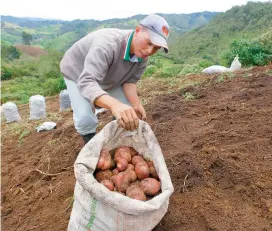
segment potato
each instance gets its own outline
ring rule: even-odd
[[[127,169],[128,165],[128,163],[126,159],[121,157],[117,158],[116,157],[117,168],[119,172],[124,171]]]
[[[151,161],[146,161],[147,165],[150,167],[154,166],[154,163]]]
[[[135,181],[130,184],[130,186],[135,185],[139,187],[140,187],[140,181],[138,180]]]
[[[130,163],[132,158],[131,155],[131,150],[130,148],[126,146],[122,146],[122,147],[117,148],[115,152],[114,157],[115,160],[120,157],[124,158],[126,159],[128,163]]]
[[[99,182],[103,181],[104,180],[110,180],[110,179],[112,176],[112,172],[109,170],[106,170],[102,171],[98,171],[95,175],[96,180]]]
[[[113,176],[118,174],[119,172],[117,168],[115,169],[113,169],[112,172]]]
[[[149,167],[150,175],[154,178],[158,180],[159,180],[159,177],[154,166],[154,163],[152,161],[148,161],[146,162]]]
[[[135,186],[132,186],[128,187],[127,192],[126,190],[126,195],[131,198],[134,199],[144,201],[146,201],[146,197],[143,191],[138,187],[134,185]]]
[[[140,155],[136,155],[138,156],[134,156],[132,159],[132,163],[135,167],[136,163],[137,163],[141,161],[144,161],[144,158]]]
[[[99,161],[98,159],[97,169],[106,170],[107,170],[114,166],[114,162],[112,160],[111,155],[109,151],[110,150],[104,149],[101,150]]]
[[[133,157],[139,154],[134,148],[130,147],[130,153],[132,157]]]
[[[127,170],[130,169],[130,170],[134,170],[134,166],[132,164],[128,164]]]
[[[121,192],[125,192],[128,187],[129,187],[130,181],[129,176],[123,172],[120,172],[119,174],[112,177],[111,180],[114,184],[117,190],[117,191]]]
[[[158,180],[160,180],[158,175],[154,166],[150,166],[152,167],[149,167],[150,175],[154,178]]]
[[[133,182],[137,180],[137,176],[134,170],[130,169],[128,169],[123,172],[128,175],[131,183],[132,182]]]
[[[135,166],[135,172],[139,180],[141,180],[145,178],[149,177],[150,171],[149,173],[149,168],[145,161],[138,161],[136,165]]]
[[[126,191],[126,195],[128,192],[129,194],[131,190],[136,188],[140,188],[140,181],[137,182],[139,183],[137,183],[133,184],[135,183],[130,184]]]
[[[153,178],[146,178],[142,180],[140,184],[140,188],[142,189],[145,194],[145,195],[152,196],[156,195],[159,192],[161,188],[161,186],[160,182]]]
[[[115,190],[114,189],[114,184],[109,180],[102,180],[100,183],[104,185],[106,187],[111,191]]]

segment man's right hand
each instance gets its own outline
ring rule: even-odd
[[[139,124],[139,120],[135,111],[132,107],[127,105],[120,102],[110,108],[110,109],[112,113],[115,117],[116,118],[119,125],[124,128],[131,131],[137,129]]]
[[[137,128],[139,124],[139,120],[135,111],[132,107],[122,103],[116,99],[108,95],[102,95],[95,100],[95,105],[111,110],[112,113],[117,120],[118,124],[124,128],[128,130],[133,130]]]

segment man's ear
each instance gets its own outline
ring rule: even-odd
[[[135,30],[136,33],[139,33],[141,29],[139,25],[138,25]]]

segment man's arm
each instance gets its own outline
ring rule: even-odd
[[[138,96],[137,91],[137,87],[136,83],[124,83],[123,85],[123,89],[124,93],[131,104],[133,108],[137,114],[140,119],[145,120],[146,118],[146,114],[145,110],[142,105]]]

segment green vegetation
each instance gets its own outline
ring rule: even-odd
[[[2,29],[1,27],[2,35],[2,41],[6,41],[12,44],[20,43],[22,39],[22,33],[25,32],[32,35],[33,41],[31,43],[50,50],[57,50],[63,52],[77,40],[83,37],[88,33],[99,28],[107,28],[134,29],[141,19],[142,19],[147,15],[137,15],[129,18],[119,19],[111,19],[102,21],[94,20],[81,20],[67,21],[51,20],[33,21],[23,18],[19,18],[7,16],[2,16]],[[170,40],[170,42],[182,33],[206,24],[218,13],[214,12],[200,12],[202,13],[182,14],[161,14],[169,23],[172,29],[172,34]]]
[[[160,81],[167,84],[173,89],[177,87],[182,88],[198,84],[202,80],[194,81],[184,76],[191,74],[198,74],[206,67],[218,64],[229,66],[234,57],[238,54],[242,66],[265,65],[272,61],[272,2],[250,2],[244,6],[234,7],[224,13],[216,13],[206,12],[190,14],[160,14],[167,19],[171,27],[171,31],[169,40],[170,48],[170,54],[159,53],[149,58],[148,66],[143,76],[146,79],[156,78]],[[46,96],[57,94],[66,87],[59,69],[59,63],[65,51],[76,41],[90,32],[99,28],[115,27],[125,29],[133,29],[145,15],[137,15],[126,19],[112,19],[103,21],[91,20],[76,20],[69,22],[65,21],[51,20],[32,21],[27,19],[3,16],[1,24],[2,40],[1,44],[2,48],[1,56],[2,60],[1,72],[2,86],[1,102],[13,101],[19,104],[28,102],[30,96],[37,94]],[[13,44],[23,43],[31,44],[45,48],[48,54],[37,58],[32,57],[19,51]],[[231,73],[225,73],[217,77],[217,83],[235,76]],[[191,100],[198,97],[189,92],[184,92],[183,95],[186,100]]]
[[[19,104],[28,103],[29,97],[36,94],[44,95],[45,96],[58,94],[62,90],[66,88],[62,77],[59,68],[59,64],[62,54],[58,52],[50,52],[48,56],[43,56],[38,59],[31,58],[23,56],[19,59],[12,62],[6,61],[2,63],[1,72],[1,76],[2,80],[8,80],[2,82],[2,87],[1,102],[4,103],[11,100]]]
[[[236,6],[224,13],[221,13],[212,18],[210,22],[204,26],[196,28],[177,38],[175,42],[170,47],[170,54],[167,56],[179,63],[188,63],[192,64],[202,62],[203,60],[212,62],[214,64],[226,64],[224,59],[220,59],[228,49],[233,41],[242,39],[249,40],[257,38],[261,35],[266,33],[272,30],[272,2],[249,2],[244,6]]]
[[[230,52],[226,53],[224,57],[227,61],[228,64],[230,64],[237,53],[239,55],[239,59],[242,65],[244,66],[261,65],[265,65],[272,61],[272,50],[267,48],[258,41],[244,40],[236,40],[231,43],[231,48]]]

